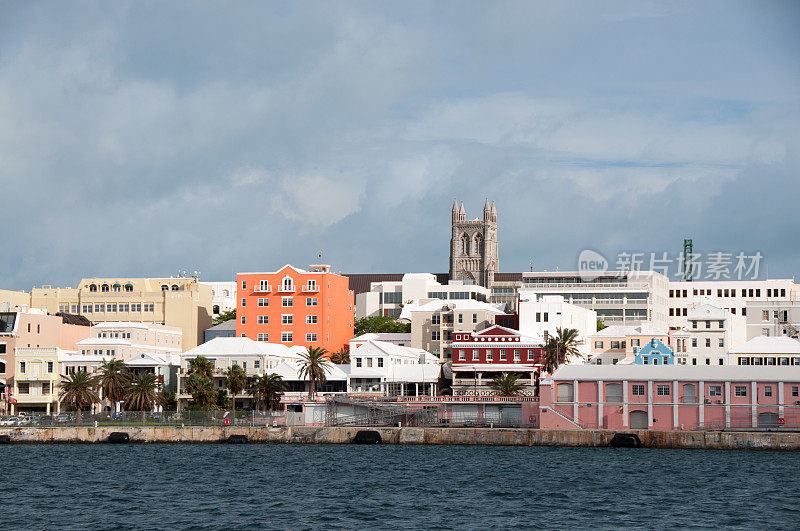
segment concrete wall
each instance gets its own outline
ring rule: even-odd
[[[133,442],[174,443],[208,443],[225,441],[230,435],[246,435],[249,441],[267,443],[300,443],[325,444],[350,443],[357,432],[366,428],[344,427],[250,427],[103,427],[97,428],[85,427],[81,428],[0,428],[0,435],[10,435],[12,442],[35,443],[106,442],[111,432],[127,432]],[[536,446],[603,447],[608,445],[616,432],[612,430],[553,430],[486,428],[394,428],[373,428],[380,433],[384,444],[446,444]],[[704,432],[640,430],[626,430],[627,433],[637,433],[644,446],[652,448],[800,450],[800,432]]]

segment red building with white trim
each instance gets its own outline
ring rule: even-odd
[[[526,336],[516,330],[497,325],[476,332],[466,331],[454,331],[452,337],[452,347],[453,393],[457,395],[491,395],[496,394],[489,385],[494,378],[504,373],[513,373],[521,375],[518,381],[528,387],[523,394],[533,395],[543,359],[543,340],[538,337]]]

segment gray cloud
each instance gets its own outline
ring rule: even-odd
[[[102,11],[89,4],[14,3],[3,6],[0,21],[0,203],[5,223],[0,287],[26,289],[35,284],[71,285],[84,275],[165,275],[180,268],[199,269],[207,279],[231,278],[235,272],[311,262],[320,248],[338,271],[445,271],[449,238],[449,210],[453,197],[465,198],[471,215],[477,215],[486,195],[500,208],[501,268],[506,271],[527,269],[530,258],[538,268],[572,268],[579,249],[676,251],[684,237],[692,236],[700,249],[762,250],[774,276],[793,276],[800,260],[795,226],[800,140],[800,9],[790,2],[756,6],[704,3],[623,2],[603,5],[538,2],[484,4],[240,3],[235,7],[196,3],[121,3]]]

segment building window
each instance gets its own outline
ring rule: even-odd
[[[762,310],[762,321],[768,321],[769,319],[769,312],[768,310],[764,310],[763,312]]]
[[[261,315],[257,316],[257,324],[263,325],[268,324],[269,324],[269,317],[266,315]]]
[[[459,361],[465,361],[466,359],[466,354],[464,349],[460,349],[459,352]],[[796,389],[798,388],[793,388]],[[796,396],[798,395],[793,395]]]
[[[19,364],[20,369],[20,373],[25,373],[26,371],[26,362],[22,361],[20,361]]]
[[[507,356],[506,349],[500,349],[500,361],[505,361],[507,360]]]
[[[53,373],[54,368],[54,364],[52,361],[48,361],[47,364],[47,372],[49,373]]]
[[[735,386],[735,396],[740,397],[746,397],[747,395],[747,387],[745,386]]]
[[[41,394],[46,396],[50,394],[50,382],[42,382],[41,387]]]
[[[356,367],[362,367],[362,358],[356,358],[355,360],[356,364]]]
[[[463,323],[463,314],[459,313],[457,316],[457,321],[460,325],[461,324]]]
[[[772,395],[772,387],[770,386],[765,386],[764,389],[764,393],[765,397],[771,397]]]
[[[154,312],[154,303],[145,303],[144,306],[144,312]]]
[[[762,328],[762,335],[765,336],[769,337],[770,333],[769,332],[769,328]]]
[[[263,292],[268,291],[269,291],[269,281],[267,280],[260,280],[259,283],[259,291]]]
[[[284,342],[292,342],[293,340],[293,333],[291,332],[282,332],[281,335],[281,341]]]
[[[293,307],[293,299],[290,295],[286,297],[282,297],[282,307]]]
[[[473,324],[477,324],[478,320],[477,321],[478,317],[477,314],[472,314],[472,322]]]
[[[257,336],[257,340],[263,342],[268,342],[269,340],[269,334],[267,333],[258,333]]]
[[[669,396],[670,394],[670,386],[668,385],[658,385],[657,388],[657,395],[660,396]]]
[[[602,349],[603,347],[603,341],[595,341],[594,344],[595,349]]]
[[[269,299],[267,298],[258,298],[258,300],[257,305],[260,307],[268,307],[269,305]]]
[[[640,339],[632,339],[631,342],[631,346],[634,347],[640,346]]]
[[[521,360],[521,358],[520,349],[514,349],[514,362],[520,362]]]
[[[474,361],[478,361],[479,359],[479,353],[478,349],[473,349],[472,352],[472,360]]]
[[[241,305],[242,307],[246,306],[246,298],[242,297],[244,298],[241,298]]]
[[[241,289],[246,289],[247,283],[246,285],[246,280],[242,280],[241,283]]]
[[[431,319],[431,324],[435,325],[439,325],[441,321],[441,317],[440,314],[432,314]]]
[[[792,396],[792,397],[796,397],[800,396],[800,388],[797,386],[792,386],[792,392],[791,390]]]
[[[281,317],[281,321],[282,325],[289,325],[293,324],[293,315],[291,314],[283,314]]]
[[[486,352],[486,361],[488,362],[492,362],[493,360],[493,353],[491,349],[488,349]]]
[[[697,329],[698,327],[698,321],[694,320],[692,322],[692,327],[693,329]]]
[[[306,342],[316,342],[317,340],[317,334],[315,333],[306,333]]]
[[[720,386],[709,386],[709,396],[716,397],[722,396],[722,387]]]
[[[306,324],[317,324],[318,320],[317,319],[317,315],[307,315],[306,318]]]
[[[719,338],[718,342],[718,346],[720,347],[724,347],[724,338]]]
[[[710,338],[706,338],[705,342],[705,346],[708,347],[712,346],[711,345],[711,340]]]
[[[431,332],[431,340],[434,341],[439,341],[440,339],[440,331],[435,330]]]
[[[316,297],[310,297],[306,298],[306,306],[311,307],[315,307],[318,305],[318,301]]]
[[[30,391],[30,384],[26,382],[21,382],[17,384],[18,389],[18,393],[22,395],[23,394],[27,395]]]
[[[620,347],[620,342],[618,341],[611,341],[611,349],[619,349]]]
[[[543,322],[548,322],[548,312],[544,312],[543,315]]]
[[[697,347],[698,345],[697,338],[692,338],[692,347]]]
[[[635,396],[644,396],[645,394],[645,386],[640,384],[636,384],[632,385],[632,395]]]
[[[254,360],[253,365],[255,370],[260,368],[260,360]]]
[[[536,314],[536,322],[540,322],[541,320],[541,314],[542,313],[538,312]]]
[[[365,358],[366,362],[366,367],[370,368],[371,367],[373,366],[373,362],[372,358]]]

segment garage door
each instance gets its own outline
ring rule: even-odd
[[[646,411],[636,410],[630,411],[629,418],[629,427],[632,429],[648,429],[648,415]]]

